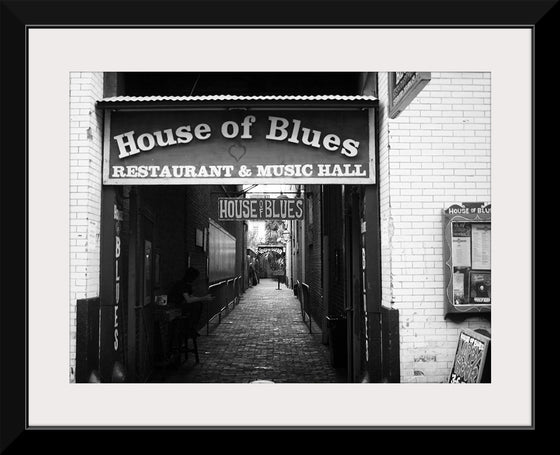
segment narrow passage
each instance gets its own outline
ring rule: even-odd
[[[329,360],[329,348],[321,343],[321,334],[318,327],[314,326],[314,333],[310,334],[307,326],[303,324],[300,311],[300,304],[292,290],[281,284],[279,291],[277,282],[272,279],[261,279],[257,286],[249,288],[242,296],[238,305],[222,319],[220,324],[207,335],[205,327],[200,331],[201,335],[198,339],[198,347],[200,358],[200,364],[194,364],[194,355],[189,353],[189,359],[177,369],[156,370],[151,382],[181,383],[246,383],[258,380],[265,380],[277,383],[329,383],[346,382],[346,372],[332,367]]]

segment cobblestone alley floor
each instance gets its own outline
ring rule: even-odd
[[[344,369],[335,369],[330,364],[328,346],[321,344],[321,333],[316,325],[312,326],[314,333],[310,334],[308,328],[302,321],[299,301],[294,295],[292,290],[281,284],[279,291],[277,281],[263,278],[257,286],[249,288],[242,296],[238,305],[207,335],[205,327],[200,331],[201,335],[198,339],[198,347],[200,358],[200,364],[194,364],[194,354],[189,353],[188,361],[178,368],[168,368],[156,370],[150,382],[181,383],[245,383],[257,380],[268,380],[279,383],[329,383],[346,382],[346,374]]]

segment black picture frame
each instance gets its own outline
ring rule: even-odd
[[[316,2],[308,1],[288,4],[280,1],[252,2],[172,2],[141,1],[133,6],[128,2],[75,1],[39,2],[1,0],[1,55],[3,71],[1,89],[2,155],[2,212],[8,215],[2,225],[2,267],[4,282],[2,288],[0,361],[1,365],[0,449],[16,451],[29,448],[31,444],[50,442],[57,446],[66,439],[68,430],[107,429],[103,427],[76,427],[71,425],[56,427],[30,427],[27,416],[28,397],[27,390],[27,353],[29,278],[28,250],[29,210],[27,196],[27,98],[28,56],[27,39],[29,30],[35,28],[133,27],[138,28],[169,27],[249,27],[374,28],[420,28],[424,27],[449,28],[524,28],[531,31],[533,47],[533,128],[536,121],[534,106],[555,105],[559,92],[549,89],[548,79],[556,59],[549,58],[547,45],[558,41],[558,1],[525,2],[514,0],[507,2],[492,0],[484,2],[439,0],[426,3],[401,1],[357,2],[329,1],[319,7]],[[554,116],[539,115],[539,139],[544,144],[552,140]],[[107,450],[109,431],[88,437],[88,447],[93,450]],[[57,297],[45,292],[45,304],[50,305]],[[521,429],[534,429],[534,392],[533,388],[532,424]],[[111,439],[111,447],[113,451],[124,445]],[[534,176],[535,138],[530,170]],[[532,268],[534,272],[534,237],[532,237]],[[110,430],[126,430],[132,428],[118,427]],[[135,433],[136,441],[141,440],[141,434]],[[155,427],[142,430],[170,428]],[[534,309],[531,322],[534,328]],[[534,215],[531,224],[534,233]],[[215,431],[224,428],[210,427]]]

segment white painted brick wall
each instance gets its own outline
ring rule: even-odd
[[[380,120],[380,180],[382,248],[382,304],[399,309],[400,318],[401,382],[445,382],[448,377],[460,329],[464,327],[489,328],[489,322],[481,318],[471,318],[461,323],[446,321],[444,315],[443,221],[442,210],[451,203],[473,201],[490,202],[491,189],[490,174],[491,158],[490,135],[490,73],[432,73],[431,80],[411,104],[395,119],[389,119],[387,113],[388,90],[387,73],[379,73]]]
[[[394,257],[391,253],[390,246],[393,233],[393,226],[392,217],[395,212],[391,211],[390,188],[391,177],[395,183],[400,182],[400,178],[411,178],[411,171],[408,169],[397,169],[395,173],[390,174],[389,157],[391,150],[389,143],[389,130],[388,113],[380,98],[379,121],[380,128],[379,135],[379,180],[381,228],[382,280],[382,304],[388,307],[392,307],[393,296],[392,281],[391,277],[392,271],[391,263]],[[387,73],[379,73],[378,78],[378,89],[379,93],[387,93],[388,87],[388,82]],[[407,209],[405,213],[410,213]]]
[[[95,110],[95,102],[102,98],[103,90],[103,73],[74,72],[70,73],[70,256],[70,340],[70,381],[74,381],[76,361],[76,303],[78,299],[99,297],[100,259],[100,243],[101,184],[102,149],[102,113]]]

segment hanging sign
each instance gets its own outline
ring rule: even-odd
[[[374,183],[374,155],[368,110],[300,110],[256,111],[210,110],[184,111],[105,111],[103,178],[104,184],[227,184],[266,183],[277,180],[287,183],[315,183],[319,184],[338,183],[361,184]]]
[[[284,245],[282,244],[261,244],[263,245],[258,245],[257,250],[259,254],[269,253],[270,252],[278,254],[283,254],[284,252]]]
[[[304,198],[218,198],[218,219],[226,221],[251,220],[304,220]]]
[[[399,116],[402,111],[409,105],[420,92],[431,80],[431,73],[425,72],[390,72],[388,76],[389,102],[388,101],[389,111],[389,117],[393,119]]]

